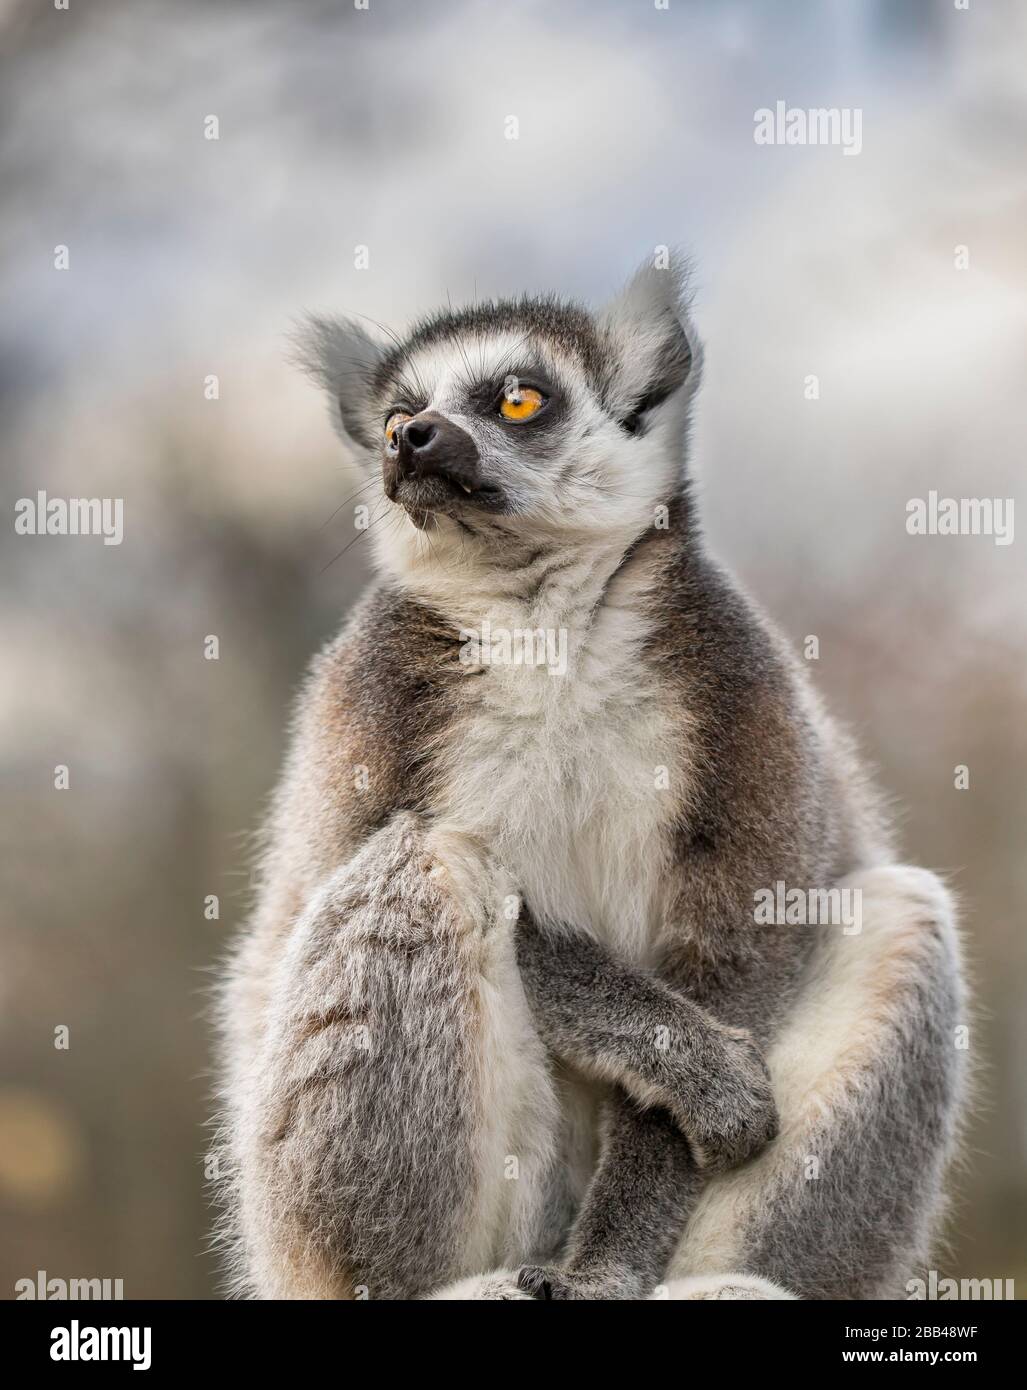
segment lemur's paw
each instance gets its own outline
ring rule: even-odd
[[[580,1270],[562,1269],[555,1266],[525,1266],[518,1272],[517,1285],[536,1301],[610,1301],[643,1299],[645,1292],[638,1278],[627,1270],[605,1269]]]
[[[712,1071],[699,1106],[680,1118],[680,1123],[693,1148],[697,1164],[704,1171],[715,1172],[737,1166],[758,1154],[778,1134],[779,1120],[768,1070],[761,1051],[744,1029],[724,1030],[722,1065]]]

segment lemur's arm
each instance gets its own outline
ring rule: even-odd
[[[647,1032],[658,1018],[675,1017],[682,1032],[675,1062],[651,1060],[644,1036],[621,1046],[620,1087],[606,1108],[601,1158],[572,1231],[560,1266],[526,1266],[519,1271],[518,1286],[539,1300],[609,1300],[646,1298],[663,1278],[708,1170],[751,1157],[777,1134],[777,1115],[763,1061],[752,1041],[738,1042],[734,1053],[720,1042],[732,1033],[701,1008],[660,982],[620,971],[615,982],[605,963],[591,973],[590,989],[598,986],[599,1003],[588,1003],[581,986],[591,966],[569,971],[570,985],[550,977],[543,988],[528,987],[541,1031],[556,1048],[594,1073],[613,1077],[613,1068],[599,1068],[586,1050],[598,1045],[600,1057],[609,1057],[603,1010],[610,1007],[609,987],[617,989],[615,1032],[625,1024],[628,1010],[637,1009]],[[732,1003],[744,1013],[747,1001],[759,1007],[764,991],[755,972],[747,980],[731,979]],[[657,1105],[639,1105],[638,1067],[664,1081]],[[567,946],[590,958],[595,946],[579,937]],[[665,1097],[674,1089],[677,1094],[668,1107]],[[571,1010],[577,1008],[577,1024],[570,1023]],[[667,1086],[668,1071],[676,1080]]]
[[[553,1052],[586,1075],[618,1084],[643,1109],[659,1107],[667,1111],[689,1142],[698,1167],[719,1168],[741,1162],[759,1150],[776,1132],[776,1112],[765,1065],[755,1043],[744,1029],[726,1027],[707,1011],[659,978],[625,966],[582,932],[548,932],[523,915],[517,930],[518,966],[540,1035]],[[666,1122],[646,1122],[654,1133]]]

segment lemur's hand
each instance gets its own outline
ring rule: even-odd
[[[667,1105],[691,1145],[697,1166],[708,1173],[735,1166],[753,1157],[778,1134],[778,1115],[763,1054],[746,1030],[713,1025],[703,1038],[704,1075],[697,1081],[692,1058],[678,1087],[673,1088]]]

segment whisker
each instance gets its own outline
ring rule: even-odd
[[[377,523],[385,518],[386,513],[382,513],[372,518],[367,527],[362,529],[318,572],[322,574],[348,551],[357,541],[370,532]],[[391,504],[385,499],[387,507]]]
[[[369,488],[376,486],[379,480],[374,478],[360,488],[349,497],[339,504],[329,517],[318,530],[324,530],[345,506],[354,499]]]

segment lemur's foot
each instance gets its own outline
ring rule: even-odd
[[[566,1269],[553,1266],[525,1266],[520,1269],[517,1278],[517,1286],[537,1301],[600,1301],[639,1300],[645,1298],[647,1292],[641,1279],[630,1270],[606,1267],[593,1269]]]

